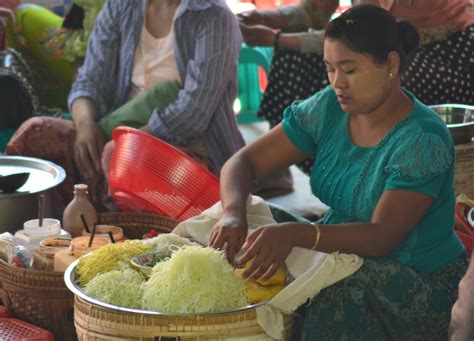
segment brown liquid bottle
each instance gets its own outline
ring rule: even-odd
[[[68,204],[63,213],[62,225],[63,229],[69,232],[73,238],[82,235],[83,225],[81,218],[81,214],[83,214],[90,229],[92,229],[93,225],[97,222],[97,215],[95,209],[88,199],[87,196],[87,185],[83,184],[76,184],[74,187],[74,199]]]

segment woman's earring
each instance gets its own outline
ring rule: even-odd
[[[393,74],[391,71],[389,74],[389,79],[392,79],[393,78]]]

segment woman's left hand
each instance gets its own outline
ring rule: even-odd
[[[274,225],[267,225],[259,228],[249,235],[243,247],[244,253],[240,258],[240,262],[244,264],[251,260],[253,262],[243,271],[243,276],[246,278],[267,280],[274,274],[278,267],[283,265],[285,260],[295,245],[295,226],[291,223]]]

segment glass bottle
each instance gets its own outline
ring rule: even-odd
[[[73,238],[77,237],[82,235],[83,225],[81,218],[82,213],[90,230],[97,221],[97,215],[95,209],[87,197],[88,189],[86,184],[76,184],[74,187],[74,198],[66,207],[63,213],[62,228],[70,233]]]

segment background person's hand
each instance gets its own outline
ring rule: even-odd
[[[74,151],[75,153],[74,157],[80,173],[88,182],[98,178],[101,173],[101,156],[104,145],[104,141],[103,134],[95,122],[91,121],[92,122],[83,123],[79,126],[76,126],[75,147]]]
[[[222,218],[216,223],[211,232],[209,239],[209,246],[218,249],[222,249],[227,242],[226,252],[229,263],[233,264],[235,256],[240,250],[246,238],[248,226],[247,220],[235,214],[224,214]]]
[[[15,21],[15,16],[11,10],[7,8],[1,7],[0,8],[0,50],[2,50],[6,48],[5,34],[6,28],[9,22],[13,23],[14,25]]]
[[[251,47],[256,46],[273,46],[275,40],[276,34],[273,30],[265,26],[258,25],[256,26],[250,26],[240,23],[240,27],[245,43]]]
[[[242,23],[248,25],[264,25],[265,23],[265,17],[261,11],[257,10],[250,10],[252,11],[247,11],[239,14],[237,15],[237,19]]]
[[[0,7],[0,25],[6,26],[8,22],[15,23],[15,16],[13,12],[9,9],[8,8]]]
[[[246,278],[268,280],[280,266],[284,265],[285,260],[291,251],[294,245],[295,228],[290,222],[283,224],[262,226],[249,235],[243,247],[244,252],[239,261],[244,264],[253,259],[252,263],[244,270],[243,275]]]

